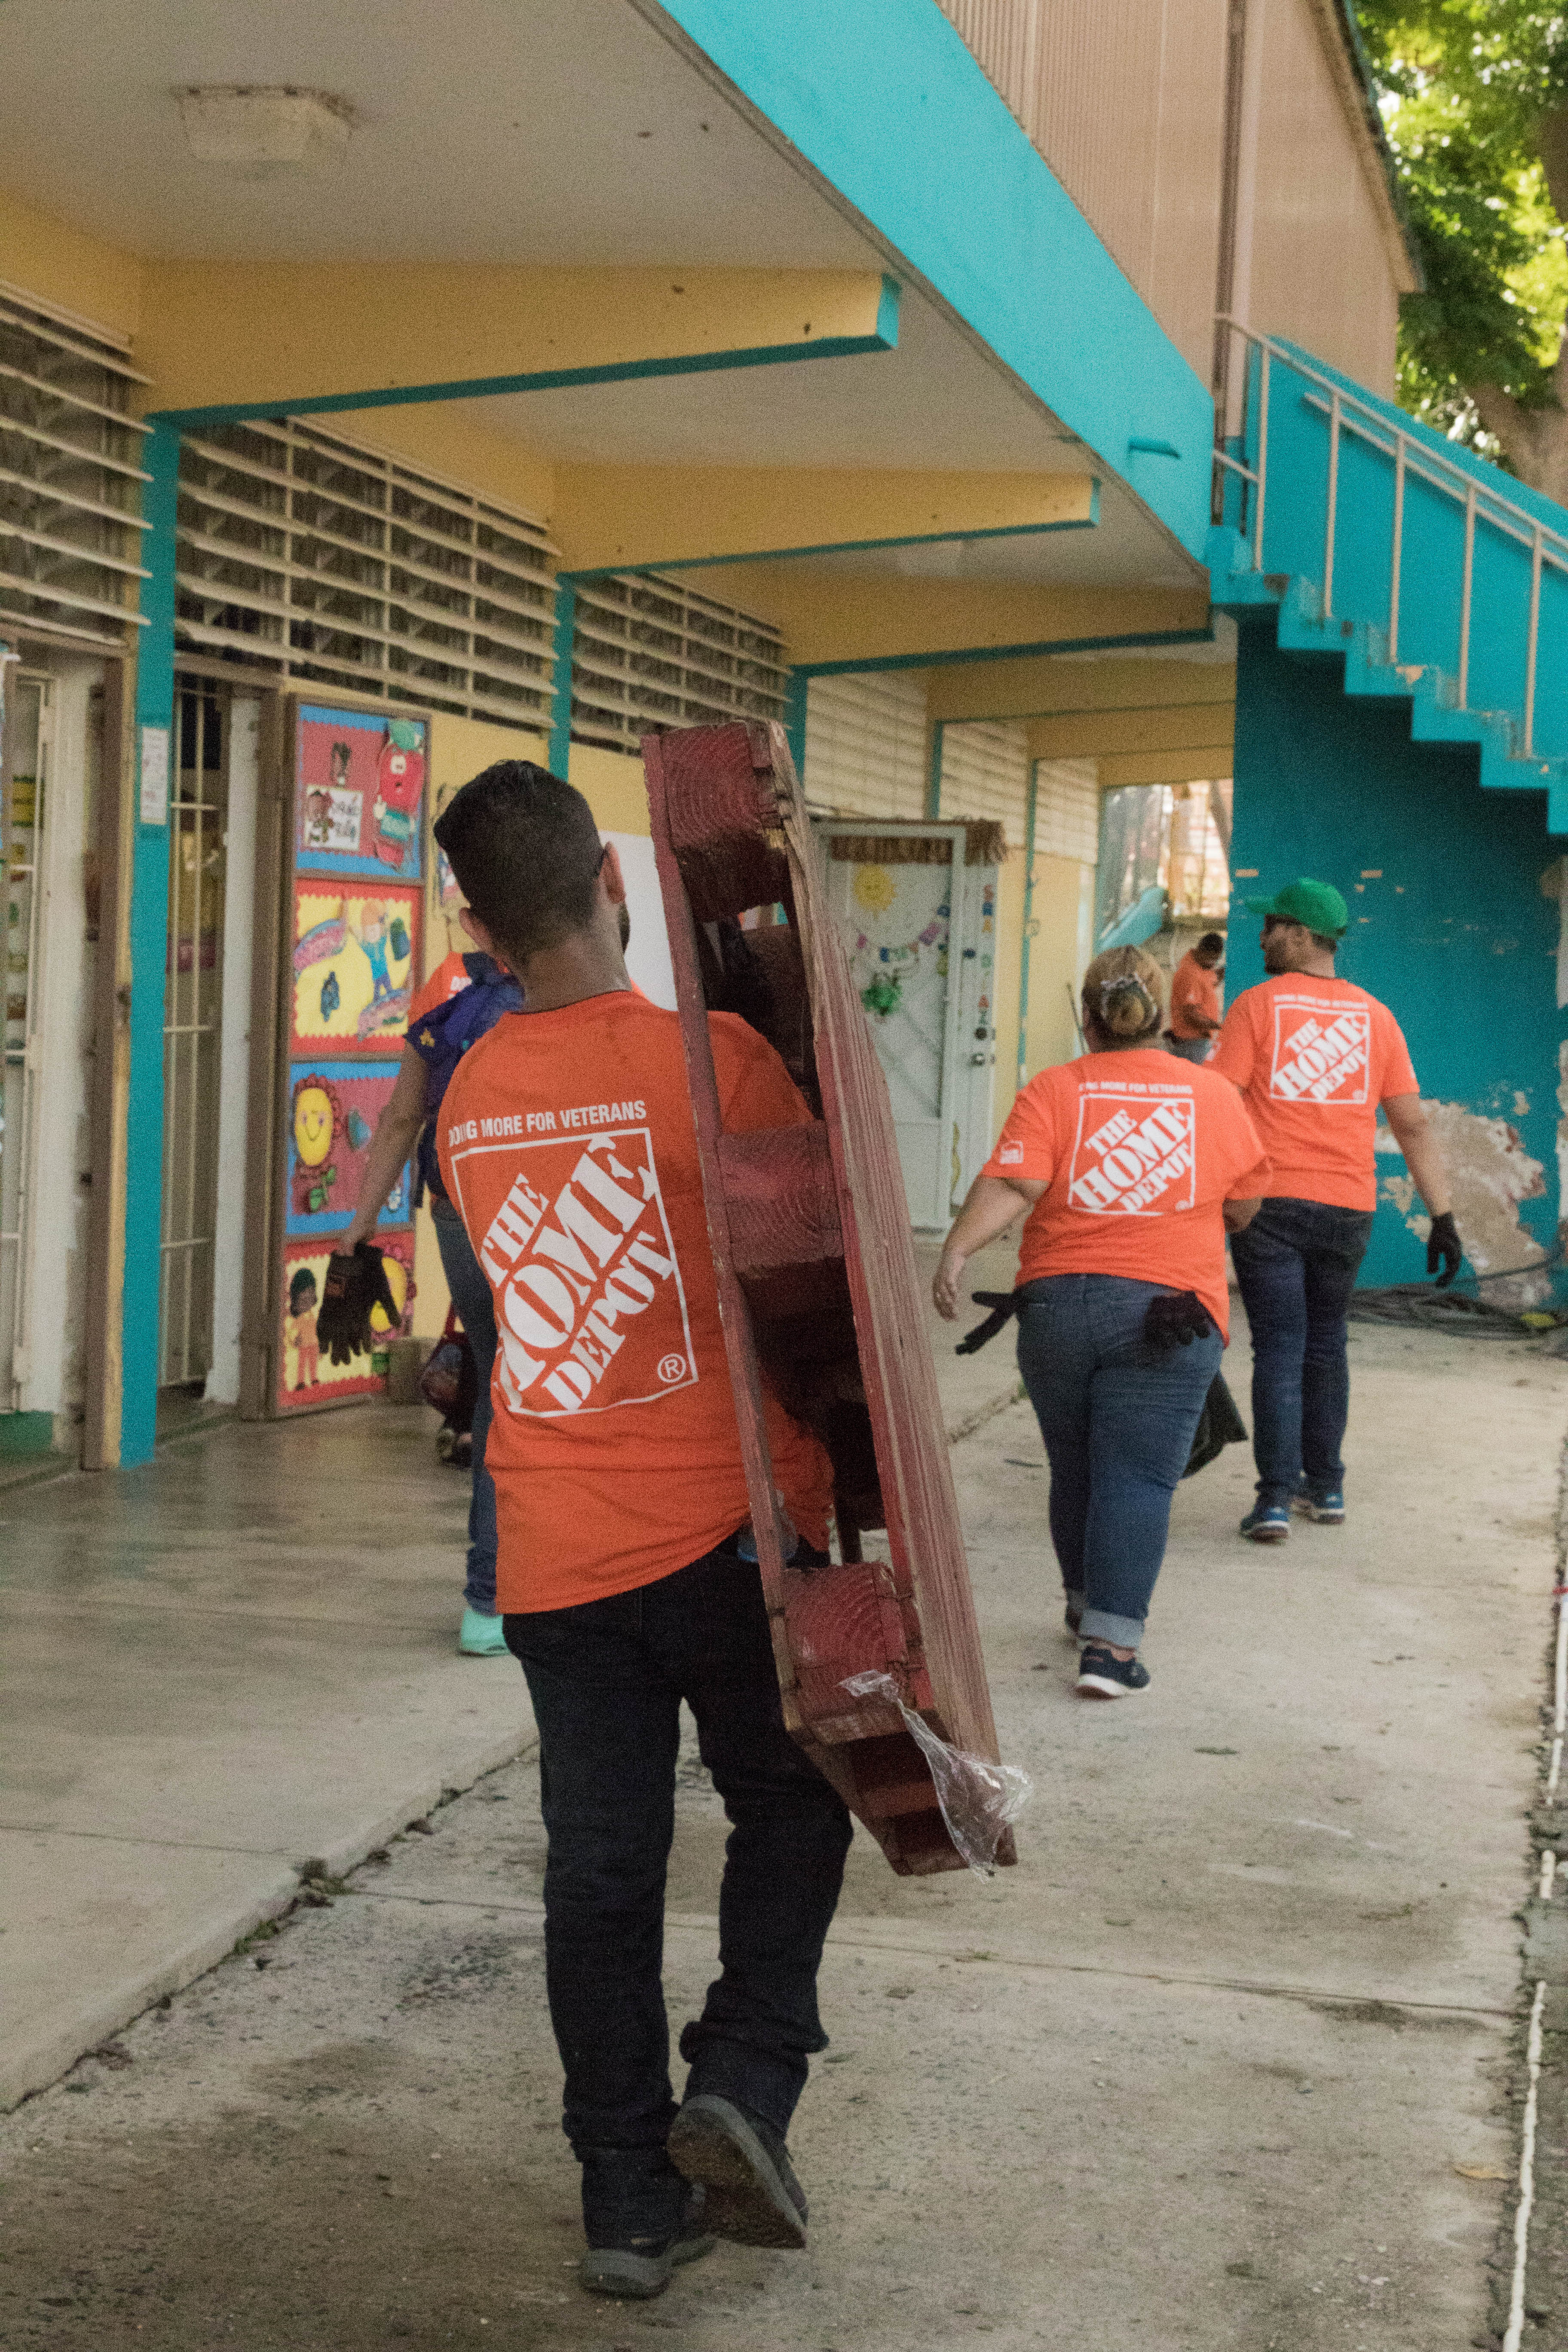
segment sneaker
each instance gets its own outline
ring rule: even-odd
[[[509,1654],[505,1639],[503,1617],[499,1613],[488,1614],[465,1605],[459,1630],[458,1647],[461,1654],[471,1656],[496,1656]]]
[[[1304,1477],[1292,1497],[1292,1508],[1299,1514],[1318,1524],[1342,1525],[1346,1516],[1342,1491],[1335,1487],[1314,1491]]]
[[[718,2239],[705,2225],[705,2192],[699,2187],[689,2190],[687,2210],[673,2237],[663,2240],[641,2236],[629,2237],[624,2244],[591,2246],[578,2263],[579,2284],[589,2293],[629,2300],[651,2299],[665,2291],[676,2268],[699,2260],[712,2251]]]
[[[707,2189],[705,2226],[717,2236],[747,2245],[795,2250],[805,2248],[808,2205],[788,2159],[784,2136],[768,2123],[721,2095],[700,2094],[687,2098],[673,2125],[668,2144],[669,2158],[687,2179]]]
[[[1239,1533],[1256,1542],[1271,1544],[1288,1541],[1290,1531],[1289,1512],[1283,1504],[1260,1500],[1239,1524]]]
[[[1150,1685],[1151,1675],[1136,1657],[1129,1660],[1118,1659],[1109,1648],[1092,1642],[1085,1645],[1080,1657],[1075,1689],[1088,1698],[1112,1699],[1144,1690]]]

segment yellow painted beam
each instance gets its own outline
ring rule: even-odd
[[[473,388],[584,371],[676,372],[680,362],[763,352],[807,355],[847,343],[861,351],[888,346],[885,280],[877,271],[523,267],[437,264],[153,261],[145,266],[139,357],[156,383],[150,404],[164,410],[260,404],[297,409],[361,393],[391,399],[453,383]]]
[[[1130,754],[1102,759],[1099,763],[1099,782],[1102,790],[1126,785],[1173,784],[1224,778],[1232,773],[1233,744],[1227,740],[1205,746],[1143,754]]]
[[[572,571],[651,566],[904,541],[1091,526],[1094,520],[1095,486],[1091,476],[1074,474],[987,474],[889,470],[560,465],[552,519],[565,568]]]
[[[1168,752],[1231,740],[1234,733],[1235,700],[1130,710],[1106,710],[1034,719],[1026,724],[1030,757],[1049,760]]]
[[[941,662],[968,651],[982,656],[1015,646],[1198,629],[1207,625],[1208,602],[1202,590],[1110,589],[902,577],[891,572],[846,571],[805,559],[793,562],[725,565],[694,576],[696,583],[783,628],[791,661],[800,666]]]
[[[1235,666],[1168,658],[1152,653],[1147,656],[1076,658],[1057,656],[1026,657],[994,665],[935,666],[930,676],[929,708],[933,719],[1023,719],[1082,711],[1156,708],[1235,699]]]

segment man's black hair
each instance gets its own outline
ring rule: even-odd
[[[434,834],[469,906],[509,960],[521,962],[588,926],[604,850],[589,804],[579,792],[543,768],[524,760],[496,762],[461,787],[435,823]]]
[[[1212,930],[1205,933],[1196,943],[1198,950],[1216,950],[1223,952],[1226,946],[1225,935],[1217,931]]]

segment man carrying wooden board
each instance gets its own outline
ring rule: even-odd
[[[506,1015],[462,1060],[442,1106],[441,1173],[493,1289],[498,1335],[489,1460],[499,1503],[498,1594],[508,1644],[523,1665],[540,1733],[548,1998],[565,2074],[563,2126],[583,2168],[584,2286],[611,2295],[647,2297],[721,2236],[757,2245],[804,2246],[807,2210],[784,2145],[811,2053],[825,2047],[815,1982],[851,1834],[847,1808],[784,1730],[723,1341],[679,1016],[652,1005],[629,981],[622,947],[623,877],[581,793],[528,761],[501,761],[457,793],[434,829],[468,902],[463,925],[523,985],[525,1010]],[[679,2046],[690,2066],[681,2105],[672,2095],[661,1972],[664,1892],[682,1698],[695,1716],[700,1751],[732,1823],[720,1900],[720,1973]],[[791,1126],[811,1116],[771,1045],[736,1016],[708,1016],[725,1127],[731,1133]],[[825,1560],[832,1470],[816,1437],[767,1400],[773,1474],[804,1562]]]

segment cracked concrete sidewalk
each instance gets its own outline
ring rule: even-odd
[[[1000,2348],[1087,2340],[1162,2352],[1429,2352],[1435,2345],[1493,2344],[1499,2234],[1511,2208],[1521,1958],[1568,1372],[1531,1348],[1356,1327],[1350,1523],[1264,1552],[1235,1536],[1251,1478],[1240,1448],[1181,1489],[1147,1652],[1155,1682],[1136,1704],[1091,1709],[1074,1701],[1044,1528],[1044,1455],[1027,1408],[1004,1404],[956,1447],[954,1460],[1005,1753],[1036,1776],[1016,1872],[899,1882],[859,1838],[823,1976],[831,2050],[806,2093],[794,2142],[816,2218],[805,2258],[720,2251],[646,2312],[589,2303],[571,2283],[577,2220],[540,1973],[539,1834],[529,1757],[503,1766],[359,1871],[331,1907],[302,1911],[0,2124],[0,2165],[15,2241],[0,2336],[22,2345],[343,2347],[458,2341],[524,2347],[640,2344],[645,2326],[701,2352],[744,2343],[906,2352],[987,2334]],[[221,1780],[226,1723],[280,1868],[331,1841],[290,1842],[346,1759],[368,1752],[358,1832],[369,1843],[375,1788],[414,1784],[400,1730],[429,1741],[427,1789],[463,1739],[475,1772],[495,1717],[441,1738],[441,1705],[521,1709],[511,1668],[429,1657],[451,1609],[429,1555],[401,1551],[415,1489],[458,1515],[422,1465],[376,1510],[400,1569],[376,1570],[387,1644],[355,1664],[363,1632],[301,1535],[318,1615],[279,1626],[259,1606],[258,1524],[283,1503],[228,1500],[225,1554],[200,1549],[222,1482],[193,1494],[172,1542],[168,1501],[121,1528],[114,1704],[125,1706],[147,1660],[153,1606],[133,1593],[154,1572],[169,1608],[210,1612],[236,1679],[214,1696],[202,1766]],[[670,1894],[670,2010],[679,2025],[711,1972],[722,1820],[697,1767],[683,1773]],[[314,1659],[316,1696],[266,1748],[258,1713]],[[108,1549],[83,1566],[71,1623],[116,1586]],[[959,1364],[1008,1395],[1011,1345]],[[171,1765],[164,1802],[190,1801]]]

